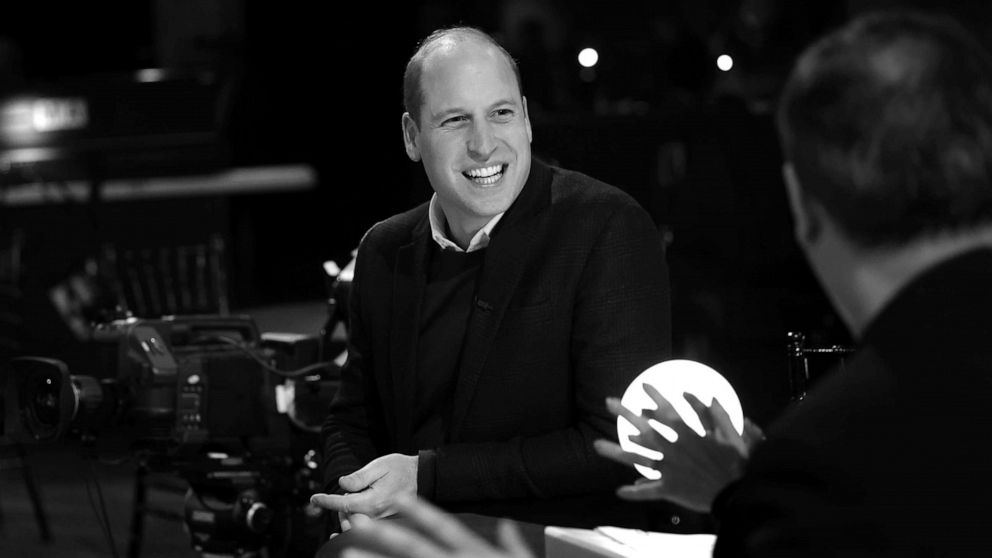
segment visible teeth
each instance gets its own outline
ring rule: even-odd
[[[502,165],[496,165],[478,169],[473,169],[466,171],[467,175],[473,178],[487,178],[492,176],[498,173],[502,170]]]

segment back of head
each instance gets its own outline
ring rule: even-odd
[[[517,84],[522,96],[522,86],[518,65],[511,55],[491,36],[477,28],[465,26],[459,26],[436,30],[423,40],[407,64],[404,76],[403,93],[404,108],[418,125],[420,124],[420,113],[423,103],[423,93],[421,79],[425,60],[434,51],[447,45],[468,41],[473,41],[491,46],[504,55],[517,80]]]
[[[805,194],[819,201],[850,239],[865,247],[901,244],[917,237],[964,230],[992,222],[992,59],[960,25],[948,19],[914,13],[879,13],[862,16],[814,44],[802,54],[788,81],[779,107],[778,124],[786,158],[793,164]]]

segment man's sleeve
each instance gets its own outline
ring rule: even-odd
[[[570,426],[539,435],[485,443],[449,444],[436,448],[433,458],[434,495],[421,493],[441,501],[563,496],[612,491],[620,484],[633,480],[631,470],[598,457],[591,444],[598,437],[616,441],[615,418],[605,409],[605,397],[620,397],[633,379],[647,367],[670,357],[671,339],[668,272],[660,233],[644,210],[632,203],[615,206],[603,205],[602,209],[613,213],[604,223],[581,270],[573,309],[569,347],[570,377],[572,396],[573,421]]]
[[[371,432],[382,404],[377,400],[372,363],[371,344],[364,327],[362,279],[364,273],[368,234],[360,245],[349,297],[348,357],[341,371],[341,384],[329,408],[329,413],[322,426],[324,473],[324,489],[328,492],[338,492],[337,479],[358,469],[376,456]]]
[[[878,520],[862,506],[853,504],[859,492],[847,477],[829,465],[837,457],[824,454],[809,444],[789,439],[764,442],[747,468],[745,476],[725,488],[714,501],[712,512],[717,524],[717,539],[713,557],[836,556],[888,556],[873,524]]]

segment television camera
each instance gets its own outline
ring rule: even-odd
[[[319,490],[316,425],[302,424],[279,411],[327,404],[327,391],[336,385],[334,364],[318,362],[287,372],[275,366],[317,360],[319,340],[313,339],[311,351],[306,344],[266,343],[250,317],[198,315],[145,319],[120,319],[94,326],[91,343],[102,365],[95,375],[78,374],[63,361],[37,357],[18,357],[8,362],[3,387],[5,434],[18,443],[49,442],[77,435],[84,445],[94,448],[103,437],[123,438],[142,471],[176,473],[190,485],[185,500],[185,522],[195,549],[209,555],[252,556],[264,550],[268,556],[289,556],[308,530],[319,529],[317,513],[307,508],[309,495]],[[286,403],[286,393],[295,393],[297,401]]]

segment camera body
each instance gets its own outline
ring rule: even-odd
[[[274,390],[262,365],[259,334],[250,316],[170,316],[156,320],[128,318],[95,326],[92,341],[107,365],[101,377],[72,374],[62,361],[36,357],[15,358],[9,362],[4,392],[7,435],[21,442],[47,442],[59,439],[69,431],[92,433],[104,428],[130,428],[135,447],[169,455],[194,454],[205,444],[249,437],[265,437],[269,432],[267,417],[275,413]]]
[[[247,556],[264,547],[274,556],[287,556],[293,543],[303,545],[300,555],[313,555],[321,520],[309,507],[309,496],[319,488],[317,435],[310,424],[298,424],[277,405],[277,394],[291,384],[304,392],[313,386],[336,385],[332,374],[314,372],[300,376],[273,368],[281,360],[297,366],[317,356],[307,339],[276,343],[261,337],[253,320],[246,316],[189,315],[149,319],[126,318],[94,326],[90,339],[92,375],[75,374],[62,360],[39,357],[18,357],[7,363],[2,385],[5,434],[20,443],[44,443],[77,436],[96,453],[98,440],[123,439],[137,460],[139,477],[151,472],[179,475],[188,483],[184,517],[193,548],[208,555]]]

